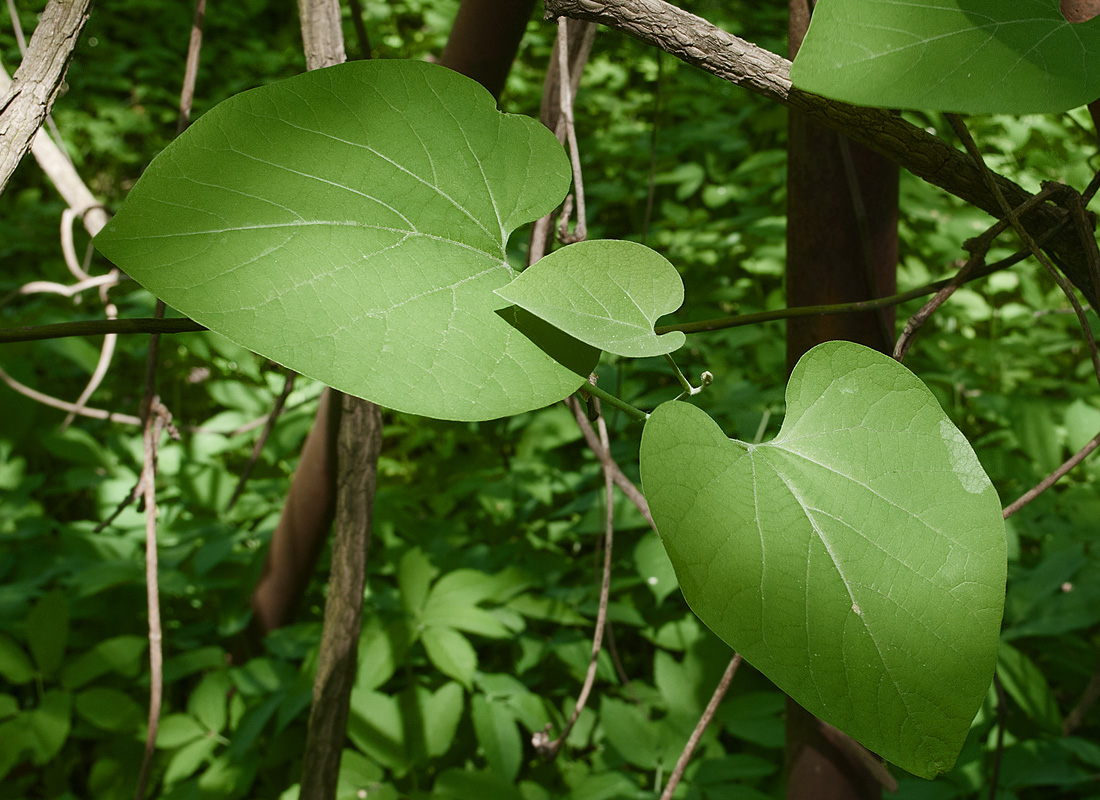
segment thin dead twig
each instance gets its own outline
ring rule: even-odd
[[[576,96],[581,76],[593,43],[597,25],[573,19],[567,27],[559,26],[552,59],[546,74],[540,117],[543,123],[554,132],[559,141],[564,145],[567,139],[566,119],[562,112],[562,96],[567,87],[570,107]],[[548,247],[552,224],[552,215],[548,214],[534,223],[529,243],[527,264],[531,265],[543,257]],[[564,75],[561,70],[563,52],[567,68]]]
[[[652,529],[656,532],[656,527],[644,495],[622,471],[609,452],[604,450],[599,437],[589,421],[585,410],[575,396],[571,396],[564,401],[572,412],[588,445],[597,457],[603,468],[611,470],[614,482],[643,516]]]
[[[253,448],[251,455],[227,504],[226,511],[231,510],[243,492],[252,471],[276,423],[295,384],[296,373],[288,370],[285,378],[283,390],[276,399],[270,412],[266,417],[264,427]]]
[[[1064,719],[1062,729],[1065,736],[1072,735],[1083,722],[1085,717],[1100,698],[1100,668],[1091,677],[1078,702]]]
[[[731,682],[742,660],[740,653],[735,653],[728,665],[699,721],[692,733],[673,770],[662,794],[660,800],[670,800],[685,771],[688,764],[701,738],[713,717]]]
[[[156,512],[156,470],[157,448],[161,428],[170,417],[156,395],[156,376],[158,364],[160,334],[151,334],[146,361],[146,371],[141,412],[143,423],[143,466],[141,482],[145,500],[146,524],[146,573],[150,652],[150,701],[148,730],[143,760],[135,796],[136,800],[144,800],[160,719],[163,694],[163,671],[162,632],[159,601]],[[196,0],[195,10],[181,95],[178,133],[183,131],[188,123],[201,44],[206,0]],[[163,301],[157,300],[154,317],[163,318],[166,308]]]
[[[569,20],[562,16],[558,20],[559,36],[558,65],[561,78],[559,82],[560,116],[565,128],[572,171],[576,209],[576,220],[574,231],[570,233],[567,226],[568,214],[564,209],[558,228],[558,239],[566,244],[582,241],[587,237],[585,197],[579,151],[576,135],[573,113],[573,92],[571,86],[570,70],[567,45]]]
[[[1084,310],[1074,291],[1073,286],[1051,262],[1027,229],[1023,226],[1013,207],[1008,203],[995,175],[987,166],[963,119],[959,115],[948,113],[947,117],[952,127],[963,142],[967,151],[979,168],[989,190],[996,198],[1002,213],[1007,218],[1025,246],[1035,257],[1062,290],[1076,313],[1081,328],[1087,342],[1096,378],[1100,385],[1100,353]],[[1094,285],[1100,285],[1097,273],[1100,268],[1100,256],[1095,255],[1096,245],[1094,239],[1086,257],[1085,270],[1088,274],[1089,287],[1079,287],[1083,290]]]
[[[545,734],[536,734],[531,741],[544,760],[551,761],[556,757],[583,710],[586,704],[595,680],[607,617],[613,549],[614,525],[613,471],[607,459],[600,459],[604,475],[606,506],[605,520],[604,559],[599,598],[599,604],[592,644],[591,654],[586,676],[571,716],[556,739],[548,742]],[[609,437],[603,415],[599,414],[597,421],[601,450],[610,453]],[[599,406],[596,399],[597,412]]]
[[[1079,464],[1100,445],[1100,432],[1083,447],[1049,475],[1015,501],[1003,509],[1003,518],[1007,519],[1048,489],[1062,477]]]
[[[159,601],[157,533],[156,474],[157,443],[159,439],[161,414],[157,412],[160,400],[156,395],[156,377],[159,349],[159,334],[152,334],[146,358],[146,367],[141,409],[143,429],[143,466],[139,482],[144,498],[146,518],[146,567],[148,630],[150,653],[150,699],[147,734],[143,759],[135,794],[136,800],[143,800],[148,782],[159,724],[163,695],[163,669],[162,632]],[[165,305],[158,300],[155,316],[163,316]]]

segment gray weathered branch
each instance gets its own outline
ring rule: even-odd
[[[26,54],[7,91],[0,98],[0,192],[4,187],[14,170],[31,146],[33,140],[55,101],[78,38],[87,20],[91,0],[52,0],[44,11],[29,44]]]

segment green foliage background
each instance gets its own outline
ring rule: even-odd
[[[588,658],[598,587],[603,479],[568,413],[561,406],[505,420],[461,425],[387,414],[360,670],[342,773],[342,797],[655,798],[731,654],[685,607],[656,538],[626,502],[619,508],[611,613],[614,646],[601,656],[597,693],[553,765],[532,758],[529,736],[570,713]],[[155,775],[160,798],[293,797],[298,779],[324,590],[320,575],[297,625],[278,631],[252,659],[227,660],[247,620],[247,599],[321,389],[301,381],[238,504],[225,507],[257,433],[221,434],[265,414],[284,383],[281,373],[215,335],[188,333],[162,344],[161,392],[184,432],[160,454],[161,578],[168,688]],[[3,388],[0,408],[0,798],[131,797],[141,757],[148,677],[144,642],[143,515],[131,506],[101,533],[94,530],[128,496],[141,465],[140,436],[136,428],[84,419],[61,431],[61,415]],[[683,321],[783,307],[785,111],[615,34],[601,31],[578,100],[578,120],[593,236],[646,241],[679,268],[689,287]],[[1098,467],[1088,463],[1008,522],[1010,567],[1000,673],[1006,696],[1000,798],[1100,797],[1100,720],[1095,709],[1071,738],[1060,727],[1097,668],[1100,615]],[[1100,414],[1086,350],[1056,288],[1030,263],[961,290],[928,325],[908,360],[970,440],[1007,504],[1100,430]],[[191,8],[131,0],[95,8],[54,115],[81,174],[112,209],[173,133]],[[782,696],[746,664],[710,728],[677,796],[706,800],[781,797]],[[730,435],[749,441],[774,435],[784,412],[782,324],[692,336],[678,360],[693,376],[708,368],[716,378],[700,401]],[[241,90],[303,70],[293,4],[251,0],[210,9],[195,113]],[[1034,189],[1040,180],[1061,179],[1081,188],[1097,166],[1090,120],[1081,110],[1062,117],[976,118],[970,123],[992,166]],[[0,200],[0,296],[30,280],[66,280],[56,234],[61,203],[28,158]],[[988,218],[908,176],[903,177],[902,288],[946,275]],[[421,57],[441,52],[456,2],[365,3],[376,56]],[[24,383],[65,398],[76,397],[95,364],[98,342],[60,340],[5,347],[0,366]],[[955,770],[934,784],[903,777],[901,798],[984,798],[997,740],[996,696],[988,697]],[[776,52],[785,52],[785,6],[698,0],[689,9]],[[635,405],[651,408],[679,392],[661,359],[609,360],[601,366],[601,382]],[[536,115],[553,28],[534,19],[503,99],[504,110]],[[140,394],[144,341],[130,337],[91,405],[134,414]],[[78,304],[54,296],[9,297],[0,310],[5,325],[45,323],[98,314],[91,294]],[[637,462],[638,429],[613,412],[609,418],[615,456],[630,471]],[[123,316],[149,316],[151,299],[131,285],[111,293]],[[9,69],[19,61],[14,38],[0,28],[0,56]],[[30,31],[41,1],[20,9]]]

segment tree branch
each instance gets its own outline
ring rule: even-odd
[[[0,98],[0,192],[3,188],[27,151],[55,101],[78,38],[87,20],[91,0],[51,0],[41,17],[26,54],[6,94]]]
[[[999,219],[1002,215],[996,195],[987,187],[980,170],[965,153],[887,110],[859,107],[809,94],[791,86],[788,60],[726,32],[699,17],[661,0],[545,0],[547,16],[563,16],[603,23],[669,53],[720,78],[798,110],[892,160],[924,180],[943,189]],[[1100,303],[1092,286],[1080,241],[1073,231],[1064,229],[1052,239],[1049,247],[1062,261],[1069,278],[1096,308]],[[1063,209],[1045,203],[1030,217],[1026,228],[1036,237],[1055,226],[1068,213]],[[1000,175],[993,176],[1010,207],[1020,206],[1033,196],[1017,184]]]

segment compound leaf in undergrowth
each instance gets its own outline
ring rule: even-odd
[[[659,317],[677,310],[684,300],[683,283],[677,271],[664,257],[641,244],[626,241],[592,240],[569,245],[543,258],[496,292],[502,298],[532,313],[579,340],[601,350],[628,357],[647,357],[668,354],[684,345],[685,334],[676,331],[657,336],[653,326]]]
[[[1054,0],[821,0],[816,5],[807,34],[790,70],[794,87],[858,105],[978,113],[1057,113],[1088,103],[1100,94],[1100,19],[1073,25],[1064,18]]]
[[[787,410],[781,431],[771,442],[755,445],[729,439],[706,413],[682,401],[660,405],[645,424],[640,453],[643,488],[687,602],[709,627],[809,711],[845,731],[888,760],[927,778],[951,768],[989,687],[996,662],[1006,578],[1006,543],[998,496],[969,445],[918,378],[889,357],[850,342],[828,342],[809,351],[794,369],[786,392]]]
[[[550,211],[564,195],[570,179],[567,158],[552,134],[536,121],[498,112],[490,95],[475,82],[445,68],[419,61],[349,62],[239,94],[211,110],[154,159],[117,214],[95,240],[100,251],[172,307],[239,344],[341,390],[399,410],[447,419],[478,420],[510,415],[551,404],[575,390],[594,367],[599,352],[568,338],[555,358],[495,312],[502,304],[494,292],[516,275],[506,260],[505,244],[513,229]]]

